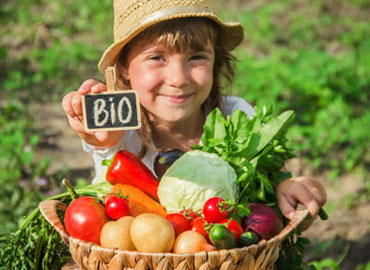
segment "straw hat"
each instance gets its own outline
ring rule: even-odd
[[[231,50],[235,48],[243,39],[243,29],[240,23],[224,23],[218,17],[214,2],[216,0],[114,0],[114,42],[104,53],[98,65],[99,69],[104,72],[107,67],[114,65],[116,58],[124,46],[135,36],[152,25],[164,21],[176,18],[195,17],[201,17],[208,18],[218,23],[222,30],[226,44],[226,49]]]

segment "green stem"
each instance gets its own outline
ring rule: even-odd
[[[101,164],[108,167],[109,168],[110,168],[113,162],[114,158],[113,156],[113,158],[104,160],[101,162]]]
[[[39,208],[35,208],[31,213],[32,214],[28,215],[26,219],[23,223],[20,228],[22,231],[22,229],[27,227],[30,222],[38,215],[40,211],[39,212]]]
[[[65,185],[66,186],[72,198],[72,202],[73,201],[79,197],[78,195],[70,183],[67,179],[63,179],[63,183],[62,181],[63,185]]]
[[[42,259],[41,260],[42,255],[41,255],[43,247],[44,247],[45,242],[43,236],[43,235],[39,237],[37,243],[34,256],[35,256],[34,261],[35,259],[34,269],[36,270],[41,268],[41,263],[40,263]]]

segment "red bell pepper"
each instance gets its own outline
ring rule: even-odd
[[[149,169],[140,159],[130,152],[125,150],[119,150],[111,160],[105,160],[101,163],[109,167],[106,176],[106,180],[113,185],[118,184],[126,184],[131,185],[141,190],[154,199],[159,201],[158,195],[157,193],[159,182],[157,179]]]

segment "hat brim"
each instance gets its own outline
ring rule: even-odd
[[[221,21],[218,17],[211,13],[208,14],[204,13],[199,14],[189,13],[183,13],[179,14],[172,14],[168,16],[162,16],[158,18],[151,20],[145,20],[142,24],[135,27],[120,40],[115,42],[109,47],[105,51],[98,64],[98,67],[100,71],[104,72],[107,67],[113,66],[115,62],[123,47],[129,43],[135,36],[144,30],[155,24],[160,22],[178,18],[195,17],[201,17],[208,18],[216,22],[220,27],[223,35],[223,40],[226,41],[225,45],[227,50],[232,50],[241,43],[244,37],[244,31],[242,26],[240,23],[230,22],[225,23]]]

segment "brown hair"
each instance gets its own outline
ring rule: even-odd
[[[202,104],[202,112],[206,115],[216,107],[221,109],[221,93],[222,83],[231,83],[234,73],[232,62],[235,58],[230,52],[225,49],[221,31],[218,25],[209,19],[201,18],[180,18],[158,23],[150,27],[139,34],[125,46],[119,55],[116,62],[117,86],[122,89],[130,89],[129,82],[125,80],[119,70],[126,66],[127,57],[130,47],[134,46],[137,41],[142,40],[151,40],[164,45],[169,49],[175,52],[183,52],[189,50],[202,50],[208,40],[214,46],[215,54],[215,59],[213,71],[213,85],[209,96],[206,101]],[[151,148],[152,130],[147,112],[141,105],[141,111],[142,127],[138,133],[142,141],[143,145],[139,155],[140,159],[144,156],[148,148]]]

